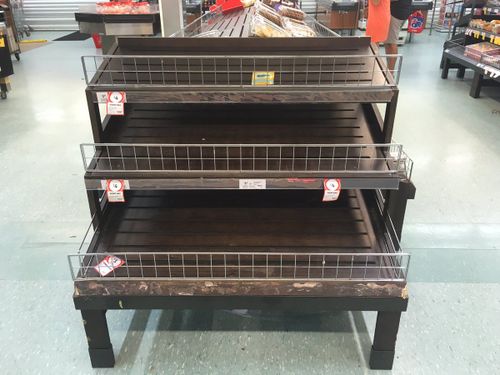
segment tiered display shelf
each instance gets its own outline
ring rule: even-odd
[[[401,62],[398,56],[396,70],[390,72],[367,38],[340,38],[333,34],[311,38],[258,39],[233,31],[248,28],[250,10],[231,14],[225,21],[213,15],[198,20],[171,39],[119,39],[111,55],[82,58],[88,86],[86,92],[95,143],[81,145],[92,223],[79,252],[68,257],[75,284],[74,302],[84,318],[93,367],[113,367],[114,359],[105,316],[107,309],[220,309],[243,308],[308,311],[357,310],[379,311],[370,362],[371,368],[391,368],[401,311],[406,311],[408,300],[406,280],[410,255],[401,251],[399,243],[407,200],[414,197],[415,189],[410,181],[412,164],[400,145],[391,142],[398,93],[397,83]],[[101,116],[99,100],[109,91],[126,92],[125,116]],[[110,203],[102,192],[110,178],[125,181],[125,203]],[[322,202],[324,182],[338,178],[342,188],[337,202]],[[95,269],[110,255],[121,259],[122,264],[104,276]],[[196,38],[203,32],[226,29],[232,25],[230,37]],[[255,85],[254,72],[273,72],[274,79],[263,86]],[[381,117],[376,103],[386,104],[385,117]]]

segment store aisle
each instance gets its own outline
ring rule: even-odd
[[[200,314],[189,311],[174,313],[170,311],[109,311],[110,330],[117,360],[115,370],[91,370],[80,315],[74,310],[71,298],[72,288],[66,256],[76,250],[89,222],[78,143],[92,141],[84,94],[85,87],[79,56],[95,53],[91,39],[82,42],[54,42],[23,54],[13,77],[13,90],[6,101],[0,102],[0,176],[2,187],[0,195],[0,299],[5,302],[0,305],[0,366],[2,375],[19,374],[93,374],[304,374],[390,374],[369,371],[366,363],[368,343],[373,332],[375,314],[344,313],[307,316],[286,316],[243,311]],[[412,255],[409,311],[402,318],[393,374],[500,374],[498,338],[500,334],[500,275],[497,270],[500,251],[500,199],[498,195],[500,155],[500,94],[484,88],[481,99],[469,98],[470,73],[463,82],[450,74],[449,80],[442,81],[438,69],[443,36],[422,34],[402,49],[404,56],[395,140],[402,143],[415,162],[414,179],[417,189],[416,201],[409,203],[403,245]]]

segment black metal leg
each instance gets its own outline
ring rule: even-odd
[[[400,185],[398,190],[390,190],[386,198],[386,213],[388,213],[392,221],[395,230],[399,240],[401,240],[401,236],[407,203],[408,199],[414,199],[416,191],[416,189],[412,182],[408,181],[401,181]]]
[[[383,136],[383,143],[392,143],[392,135],[393,131],[397,105],[398,99],[398,91],[394,91],[393,97],[386,107],[384,119]]]
[[[480,95],[483,79],[483,75],[476,71],[475,72],[473,78],[472,85],[470,91],[470,96],[474,98],[478,98]]]
[[[461,79],[464,78],[465,72],[465,67],[460,67],[461,68],[458,68],[456,77]]]
[[[106,310],[81,310],[85,330],[87,338],[91,363],[93,368],[109,368],[114,366],[115,362],[112,346],[110,340],[106,318]]]
[[[442,68],[441,77],[442,79],[446,79],[448,78],[448,74],[450,66],[450,61],[448,58],[444,58],[442,64]]]
[[[375,369],[388,370],[392,369],[395,352],[395,347],[401,314],[401,312],[379,311],[377,317],[374,339],[371,351],[369,364],[371,369]]]
[[[100,112],[98,103],[93,103],[93,96],[92,91],[86,90],[87,103],[89,112],[94,140],[97,143],[102,142],[103,134],[103,129]]]

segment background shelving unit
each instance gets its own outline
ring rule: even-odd
[[[209,14],[178,33],[186,37],[144,39],[120,38],[111,55],[82,58],[88,86],[86,92],[95,143],[81,145],[92,223],[79,252],[68,257],[75,285],[74,306],[82,312],[93,367],[111,367],[115,363],[105,315],[107,309],[221,309],[244,308],[305,311],[354,310],[379,311],[370,361],[371,368],[391,368],[400,316],[408,304],[406,280],[410,255],[401,251],[399,243],[407,200],[413,198],[416,190],[410,180],[412,164],[400,145],[391,142],[398,93],[397,84],[401,63],[399,56],[395,71],[388,71],[383,57],[377,55],[366,37],[339,38],[336,34],[325,32],[322,37],[264,39],[243,37],[249,21],[248,10],[234,13],[225,20]],[[126,91],[125,116],[101,116],[98,105],[102,92]],[[109,179],[126,180],[125,203],[109,203],[101,191]],[[322,202],[325,179],[339,179],[343,188],[336,202]],[[104,277],[95,267],[111,254],[125,262]],[[274,83],[258,87],[251,82],[253,71],[274,71]],[[201,39],[194,37],[215,29],[233,37]],[[387,106],[383,117],[379,114],[377,102]]]
[[[482,85],[493,85],[498,86],[500,82],[500,66],[492,66],[486,58],[482,58],[478,61],[471,58],[465,55],[465,46],[481,42],[489,42],[496,45],[500,45],[500,34],[496,34],[469,26],[469,22],[474,19],[482,19],[486,21],[500,20],[500,6],[494,6],[488,3],[482,2],[478,6],[475,1],[471,3],[472,10],[470,14],[465,15],[461,12],[461,18],[456,22],[451,39],[445,43],[441,63],[442,72],[440,76],[444,79],[448,78],[449,69],[457,69],[457,78],[464,78],[466,69],[470,69],[474,71],[473,79],[469,95],[474,98],[479,98]],[[482,14],[474,14],[474,9],[482,9]],[[463,30],[463,32],[457,33],[458,29]]]

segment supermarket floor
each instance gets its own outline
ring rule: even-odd
[[[6,101],[0,102],[0,301],[0,370],[2,374],[209,374],[351,374],[378,373],[367,370],[367,352],[374,325],[375,314],[343,313],[296,317],[242,311],[205,313],[162,311],[113,311],[108,313],[111,335],[117,360],[115,370],[91,370],[88,359],[85,338],[79,314],[72,306],[72,286],[65,256],[76,250],[89,221],[78,143],[92,141],[84,94],[84,84],[79,56],[95,53],[91,39],[81,42],[53,42],[23,54],[12,81],[13,90]],[[500,373],[500,217],[500,90],[485,89],[481,98],[474,100],[468,96],[471,73],[462,81],[451,76],[445,81],[440,79],[439,62],[443,36],[424,34],[403,48],[404,62],[395,138],[415,160],[414,181],[417,187],[417,197],[409,206],[403,241],[404,248],[413,254],[410,272],[410,305],[402,319],[393,374],[489,374]],[[53,38],[53,34],[35,34],[34,38]]]

